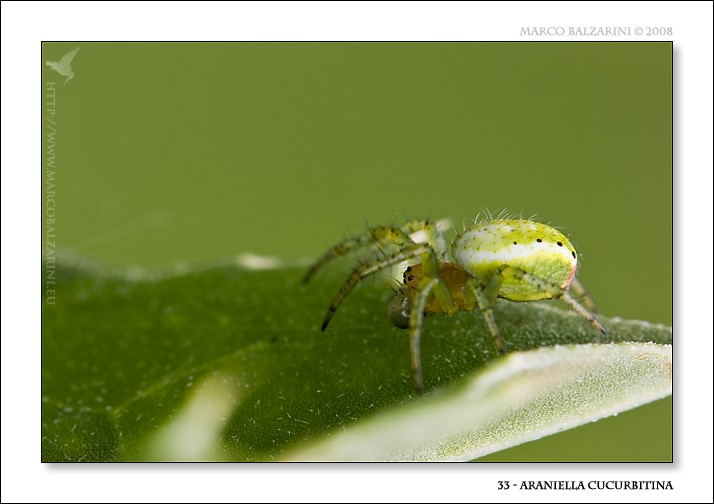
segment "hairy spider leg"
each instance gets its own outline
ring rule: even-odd
[[[370,229],[361,235],[346,239],[326,251],[309,269],[301,282],[306,283],[321,269],[328,263],[334,259],[370,245],[378,248],[389,245],[393,245],[403,248],[415,242],[410,238],[411,234],[422,231],[425,235],[426,242],[431,244],[438,254],[443,255],[446,249],[446,245],[436,225],[422,220],[413,220],[400,227],[378,227]]]
[[[366,277],[390,266],[416,257],[422,255],[422,261],[434,264],[433,270],[436,270],[436,261],[432,247],[428,244],[416,243],[411,243],[413,244],[393,254],[384,257],[376,261],[360,264],[345,281],[330,305],[323,321],[321,328],[323,332],[330,321],[336,310],[359,281]],[[444,286],[445,293],[440,291],[440,297],[448,296],[447,300],[451,298],[447,288]]]
[[[404,231],[398,228],[386,227],[372,228],[365,234],[347,239],[339,243],[328,250],[311,266],[303,278],[303,283],[307,283],[318,271],[335,258],[346,255],[354,251],[369,245],[392,244],[403,247],[412,242]]]

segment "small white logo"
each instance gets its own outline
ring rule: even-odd
[[[46,61],[46,64],[61,75],[67,77],[65,84],[74,77],[74,73],[70,65],[73,59],[81,47],[77,47],[67,53],[62,57],[60,61],[52,62],[54,61]]]

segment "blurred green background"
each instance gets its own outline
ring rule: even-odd
[[[672,47],[670,43],[46,43],[42,45],[43,83],[56,81],[56,249],[118,264],[155,268],[210,263],[245,252],[297,260],[316,256],[335,242],[372,224],[400,222],[408,218],[451,218],[458,227],[482,210],[507,210],[552,223],[568,234],[581,255],[581,278],[606,314],[672,325]],[[587,426],[495,454],[483,460],[672,460],[672,403],[671,398]],[[68,82],[43,63],[81,46],[71,65],[76,76]]]

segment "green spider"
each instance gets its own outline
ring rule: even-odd
[[[371,249],[346,280],[328,308],[321,327],[324,331],[338,308],[355,286],[366,277],[403,261],[420,260],[417,264],[408,267],[402,277],[406,287],[395,294],[387,308],[388,318],[395,327],[409,330],[410,353],[413,382],[418,394],[424,390],[421,366],[420,341],[424,317],[439,313],[453,314],[461,310],[470,311],[478,308],[484,317],[499,354],[507,353],[506,345],[501,337],[492,309],[497,297],[512,301],[533,301],[547,299],[562,299],[603,334],[605,330],[590,311],[595,309],[595,304],[575,277],[577,266],[577,253],[570,241],[560,232],[549,225],[525,219],[493,218],[489,216],[464,229],[451,244],[450,257],[448,244],[436,223],[418,220],[411,221],[400,227],[376,227],[369,229],[362,235],[348,239],[332,247],[309,268],[302,282],[308,282],[315,273],[333,259],[365,247]],[[572,286],[590,310],[578,303],[568,292]]]

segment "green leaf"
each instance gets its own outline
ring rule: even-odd
[[[449,387],[445,391],[423,401],[398,408],[291,456],[295,460],[375,460],[398,461],[470,460],[503,449],[613,414],[671,394],[671,346],[648,343],[619,343],[606,345],[572,345],[514,353],[467,379],[458,387]]]
[[[599,316],[608,333],[606,337],[557,302],[529,303],[497,302],[494,312],[511,354],[500,359],[480,315],[469,313],[427,319],[421,345],[426,396],[415,396],[411,381],[407,332],[390,327],[384,311],[391,294],[383,278],[365,282],[341,306],[325,334],[318,330],[326,309],[348,270],[335,265],[306,286],[300,285],[303,267],[259,268],[278,264],[245,255],[240,261],[187,272],[153,275],[137,270],[115,270],[66,259],[57,263],[56,303],[43,306],[42,373],[42,459],[46,461],[149,460],[456,460],[472,458],[625,410],[671,393],[671,328]]]

